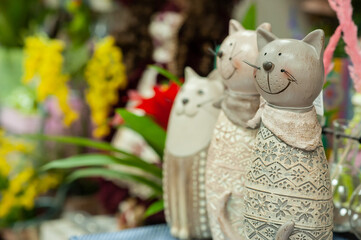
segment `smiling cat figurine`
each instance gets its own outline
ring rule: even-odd
[[[206,170],[206,182],[207,206],[212,234],[214,240],[232,239],[242,239],[243,235],[243,219],[242,210],[244,207],[244,185],[248,166],[252,158],[252,147],[257,133],[257,129],[249,129],[247,123],[255,116],[260,104],[260,96],[256,89],[253,76],[253,69],[244,62],[245,59],[253,63],[258,55],[257,40],[255,31],[245,30],[236,20],[231,20],[229,26],[229,35],[223,42],[220,47],[217,57],[217,68],[222,78],[223,82],[227,87],[221,106],[222,110],[218,119],[209,151]],[[270,24],[264,23],[260,27],[270,31]]]
[[[185,82],[176,98],[171,113],[167,133],[166,148],[164,158],[164,175],[163,180],[164,196],[166,219],[171,228],[171,232],[173,236],[183,239],[188,239],[192,238],[203,239],[211,238],[206,209],[205,190],[205,167],[207,156],[207,152],[210,142],[215,124],[220,110],[213,107],[212,103],[220,99],[223,93],[223,86],[219,78],[217,71],[215,70],[206,78],[198,76],[190,67],[185,68]]]
[[[324,34],[322,30],[316,30],[308,34],[303,40],[281,39],[262,29],[257,29],[257,39],[260,52],[254,66],[256,85],[259,92],[267,103],[262,113],[262,123],[255,142],[254,155],[247,177],[246,186],[244,215],[245,219],[246,239],[293,239],[332,240],[333,215],[332,191],[330,181],[328,165],[321,139],[321,128],[318,122],[313,102],[322,89],[324,76],[323,57]]]

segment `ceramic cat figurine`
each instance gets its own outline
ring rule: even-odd
[[[244,60],[254,62],[258,54],[256,32],[254,31],[245,30],[237,21],[231,20],[229,24],[229,35],[222,43],[217,56],[217,68],[221,75],[224,83],[227,87],[221,106],[221,112],[216,125],[212,141],[209,150],[206,171],[206,186],[207,206],[212,234],[214,240],[221,240],[231,238],[240,239],[243,235],[243,220],[242,209],[244,208],[243,193],[247,169],[252,158],[252,147],[257,133],[257,129],[249,129],[247,123],[255,116],[260,104],[260,96],[257,92],[253,77],[253,69],[246,64]],[[270,31],[270,24],[264,23],[260,27]]]
[[[303,40],[281,39],[262,29],[257,29],[257,36],[258,46],[260,52],[255,64],[255,77],[257,89],[267,103],[262,113],[262,122],[255,142],[254,155],[246,180],[244,217],[245,219],[246,239],[293,239],[332,240],[333,215],[332,191],[330,181],[328,165],[321,140],[321,128],[318,122],[313,102],[319,94],[323,86],[324,70],[323,66],[324,34],[322,30],[316,30],[308,34]]]
[[[183,239],[197,238],[198,239],[207,239],[211,237],[206,209],[205,188],[205,168],[208,149],[216,121],[220,110],[215,108],[212,103],[220,98],[223,93],[223,86],[215,69],[207,78],[199,77],[189,66],[185,71],[185,82],[176,98],[171,113],[167,133],[166,148],[164,158],[164,171],[163,182],[165,209],[166,219],[171,228],[171,232],[173,236]]]

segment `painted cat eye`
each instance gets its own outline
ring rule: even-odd
[[[268,54],[266,53],[264,53],[264,56]]]
[[[281,53],[277,54],[280,56],[283,54]]]
[[[204,93],[204,91],[202,90],[198,90],[197,94],[198,92],[198,95],[203,95]]]

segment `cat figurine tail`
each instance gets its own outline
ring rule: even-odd
[[[293,221],[289,221],[281,226],[277,232],[275,240],[288,240],[291,234],[294,229],[295,223]]]
[[[221,228],[226,236],[227,236],[228,240],[239,240],[241,239],[239,235],[239,234],[234,231],[226,213],[227,211],[226,207],[230,197],[231,197],[231,192],[229,192],[222,196],[221,201],[219,208],[219,215],[218,220]],[[294,229],[294,225],[295,225],[293,221],[289,221],[281,226],[277,232],[275,239],[276,240],[288,240],[291,234]]]

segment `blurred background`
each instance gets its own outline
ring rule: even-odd
[[[205,76],[216,67],[214,53],[228,34],[229,19],[235,19],[248,29],[254,29],[262,22],[272,23],[272,30],[278,37],[302,39],[308,32],[317,28],[325,29],[327,43],[339,24],[338,18],[326,0],[196,0],[0,0],[0,231],[2,239],[67,239],[71,236],[111,231],[164,222],[161,179],[162,173],[161,166],[169,112],[184,76],[184,67],[191,66],[200,76]],[[335,164],[344,156],[348,159],[347,165],[342,162],[340,177],[335,186],[335,203],[340,229],[347,225],[344,231],[351,231],[347,215],[352,195],[360,182],[361,157],[357,140],[361,135],[361,96],[354,90],[348,67],[350,60],[344,49],[345,44],[341,37],[333,57],[334,69],[328,76],[323,92],[324,113],[323,126],[332,129],[333,123],[340,124],[345,133],[354,136],[356,140],[333,140],[331,135],[324,135],[324,143],[328,158]],[[361,1],[353,0],[353,20],[357,26],[361,27]],[[360,200],[355,196],[352,203],[357,207]]]

